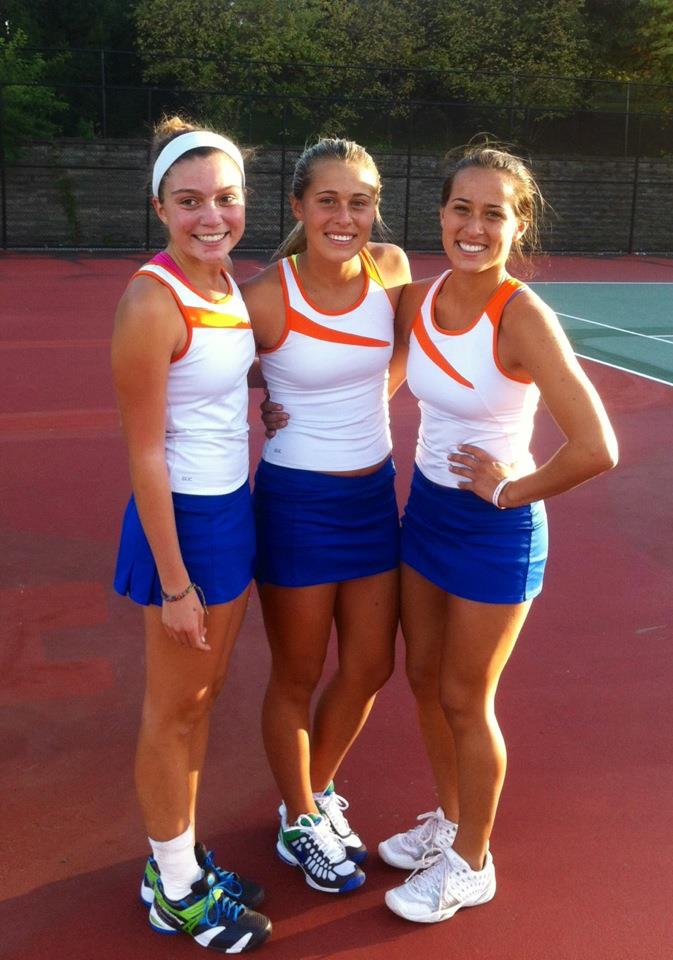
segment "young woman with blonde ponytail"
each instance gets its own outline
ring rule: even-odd
[[[273,664],[262,712],[265,748],[282,799],[276,852],[287,863],[300,866],[310,887],[336,894],[359,887],[366,877],[359,866],[367,850],[342,813],[348,804],[335,790],[333,780],[346,753],[361,730],[378,691],[392,673],[398,612],[399,533],[387,400],[405,375],[393,354],[395,311],[402,287],[411,280],[406,255],[397,246],[371,241],[372,228],[379,222],[380,177],[374,161],[361,146],[343,139],[321,139],[305,151],[296,164],[290,200],[297,225],[278,252],[279,260],[241,288],[252,321],[271,401],[282,405],[288,424],[267,441],[255,480],[254,504],[258,537],[257,579]],[[318,702],[311,726],[311,699],[321,678],[332,624],[336,624],[339,664]]]

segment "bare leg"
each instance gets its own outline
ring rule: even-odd
[[[401,622],[406,644],[406,670],[411,689],[415,698],[420,730],[433,773],[440,803],[447,818],[459,822],[458,788],[454,739],[441,704],[440,691],[440,669],[445,638],[448,608],[446,592],[432,583],[406,564],[401,565]]]
[[[312,793],[310,774],[310,709],[311,699],[322,674],[330,634],[337,588],[335,583],[307,587],[287,588],[267,584],[259,589],[265,625],[272,655],[272,670],[263,705],[262,724],[264,743],[271,769],[287,809],[288,822],[294,822],[301,813],[317,812]]]
[[[457,762],[460,822],[453,848],[477,871],[482,867],[504,779],[506,767],[506,748],[495,714],[494,704],[498,683],[530,608],[530,602],[513,605],[479,603],[451,596],[448,600],[448,614],[441,668],[441,698],[444,712],[454,738]]]
[[[205,751],[210,710],[224,679],[228,662],[245,610],[248,590],[232,602],[211,607],[207,621],[210,652],[203,652],[180,646],[168,638],[161,623],[161,609],[152,605],[144,610],[146,642],[147,679],[136,758],[136,787],[148,834],[157,840],[169,840],[183,833],[194,820],[197,790]]]
[[[394,570],[374,576],[339,583],[336,597],[335,614],[339,648],[339,664],[336,672],[322,694],[315,712],[311,750],[311,782],[315,791],[323,790],[333,778],[341,762],[362,728],[373,705],[376,694],[389,678],[394,668],[394,647],[398,618],[398,571]]]

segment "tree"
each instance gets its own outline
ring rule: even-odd
[[[2,115],[0,127],[5,155],[9,160],[15,159],[19,152],[22,141],[35,138],[52,138],[59,130],[59,118],[67,108],[66,104],[58,98],[50,87],[43,85],[46,63],[39,54],[26,52],[27,36],[19,30],[10,37],[0,37],[0,95],[2,99]]]

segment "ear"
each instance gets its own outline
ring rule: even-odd
[[[445,206],[440,206],[439,209],[439,218],[441,227],[443,228],[444,220],[444,218]]]
[[[517,226],[513,238],[513,242],[518,242],[522,238],[526,231],[528,226],[528,222],[521,220],[517,222]]]
[[[151,199],[151,203],[157,215],[163,224],[167,224],[167,217],[163,208],[161,201],[156,197],[154,195]]]
[[[289,200],[290,204],[293,215],[298,222],[303,222],[303,215],[301,199],[296,197],[294,194],[289,194]]]

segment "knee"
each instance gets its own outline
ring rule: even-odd
[[[440,692],[440,703],[447,721],[454,732],[475,727],[487,722],[488,708],[486,693],[481,685],[457,681],[453,681],[442,688]]]
[[[321,677],[322,669],[310,669],[306,664],[300,665],[273,665],[267,693],[273,697],[278,697],[284,700],[303,704],[310,701],[317,687]]]
[[[340,666],[337,675],[340,685],[351,691],[358,691],[363,698],[367,699],[376,695],[381,688],[386,684],[392,675],[394,668],[394,653],[373,663],[359,664],[356,668]]]
[[[201,723],[209,716],[222,683],[214,683],[182,695],[170,701],[164,701],[158,704],[146,699],[143,711],[143,724],[146,729],[161,731],[182,738],[188,738],[194,730]]]
[[[416,700],[420,703],[440,703],[440,687],[438,674],[436,669],[431,669],[426,665],[407,659],[406,666],[406,674],[410,688]]]

